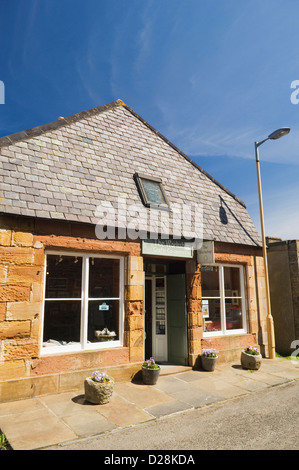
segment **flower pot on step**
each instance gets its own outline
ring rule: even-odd
[[[262,360],[262,356],[261,354],[255,355],[249,354],[244,351],[242,351],[241,356],[241,364],[244,369],[254,370],[258,370],[260,368]]]
[[[84,382],[85,397],[86,401],[88,401],[94,404],[104,404],[110,402],[113,393],[114,385],[113,379],[108,382],[98,382],[90,378],[86,378]]]
[[[214,369],[215,369],[218,357],[210,357],[203,355],[201,357],[201,362],[202,368],[206,371],[214,371]]]
[[[160,372],[160,368],[152,368],[143,367],[142,365],[142,375],[143,383],[147,385],[154,385],[157,383],[159,376]]]

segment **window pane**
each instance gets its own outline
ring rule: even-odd
[[[201,269],[201,275],[202,293],[202,297],[218,297],[220,296],[219,285],[219,267],[215,266],[202,266]]]
[[[240,305],[233,305],[234,300],[230,301],[230,298],[228,302],[226,299],[226,328],[227,330],[236,329],[242,329],[243,327],[243,323],[241,305],[241,299],[239,299],[240,303]]]
[[[65,345],[71,342],[80,342],[80,327],[81,305],[81,301],[46,301],[45,304],[44,329],[43,338],[44,346],[59,345]]]
[[[163,278],[157,278],[156,281],[156,294],[155,292],[156,298],[156,334],[159,335],[165,335],[166,331],[165,332],[166,316],[166,306],[165,302],[166,302],[165,296],[166,298],[165,291],[165,279]]]
[[[88,304],[88,341],[93,343],[97,342],[112,341],[119,339],[119,300],[111,300],[103,301],[91,300]]]
[[[220,303],[220,299],[206,299],[202,300],[203,313],[204,325],[204,331],[208,332],[209,331],[220,331],[221,329],[221,324]]]
[[[142,179],[142,184],[147,198],[149,203],[156,204],[167,204],[160,186],[159,182],[152,181],[150,180]]]
[[[45,294],[46,298],[81,298],[82,268],[82,257],[51,255],[47,255],[46,288],[46,292]]]
[[[119,297],[119,283],[120,261],[119,259],[101,258],[90,258],[89,269],[89,298],[104,298]]]
[[[236,267],[224,267],[224,278],[225,296],[228,297],[240,297],[241,295],[240,284],[240,269]]]

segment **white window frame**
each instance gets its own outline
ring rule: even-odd
[[[233,335],[247,333],[247,324],[246,307],[245,286],[245,282],[244,271],[245,267],[243,265],[215,263],[212,264],[205,264],[202,266],[217,266],[219,269],[219,292],[220,296],[216,297],[206,297],[202,296],[202,300],[216,299],[220,299],[220,314],[222,329],[218,331],[203,331],[203,337],[210,337],[227,335]],[[225,311],[226,313],[225,300],[225,299],[229,298],[241,299],[242,322],[243,328],[237,329],[226,329],[226,318]],[[240,285],[241,295],[237,297],[225,297],[224,270],[225,267],[235,268],[239,268],[240,276]]]
[[[61,353],[107,349],[123,346],[124,342],[124,256],[110,255],[89,252],[53,251],[48,249],[45,253],[45,264],[43,302],[41,333],[41,340],[40,351],[41,355],[47,355]],[[45,304],[47,300],[50,301],[68,301],[72,300],[81,301],[80,341],[79,344],[43,347],[43,338],[45,311]],[[47,299],[45,296],[46,290],[47,255],[82,257],[82,275],[81,298],[51,298]],[[87,343],[88,316],[88,304],[89,300],[119,300],[119,328],[118,335],[119,339],[114,341]],[[119,272],[119,297],[88,298],[88,291],[89,265],[90,258],[104,258],[117,259],[120,261]]]

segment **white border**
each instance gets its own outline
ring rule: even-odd
[[[89,252],[77,252],[69,251],[45,250],[44,278],[43,295],[43,302],[41,328],[41,337],[40,352],[41,356],[64,353],[97,350],[106,349],[110,349],[123,346],[124,342],[124,257],[117,255],[111,255]],[[82,269],[81,302],[81,316],[80,343],[72,345],[60,346],[43,347],[44,316],[46,300],[56,301],[67,300],[79,300],[78,298],[74,299],[66,298],[50,299],[46,299],[45,295],[46,285],[47,255],[75,256],[82,257]],[[87,328],[88,316],[86,312],[88,312],[88,300],[106,300],[119,300],[119,340],[114,341],[91,343],[87,343]],[[119,297],[113,298],[88,298],[88,271],[90,258],[101,258],[120,259]]]

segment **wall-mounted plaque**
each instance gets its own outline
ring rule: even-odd
[[[193,258],[193,248],[188,242],[184,242],[184,240],[176,240],[168,239],[164,240],[158,239],[156,240],[148,240],[142,241],[142,254],[151,255],[156,255],[168,257]]]
[[[202,246],[198,251],[197,249],[197,262],[200,264],[208,264],[213,263],[215,262],[214,249],[214,241],[203,241]]]

